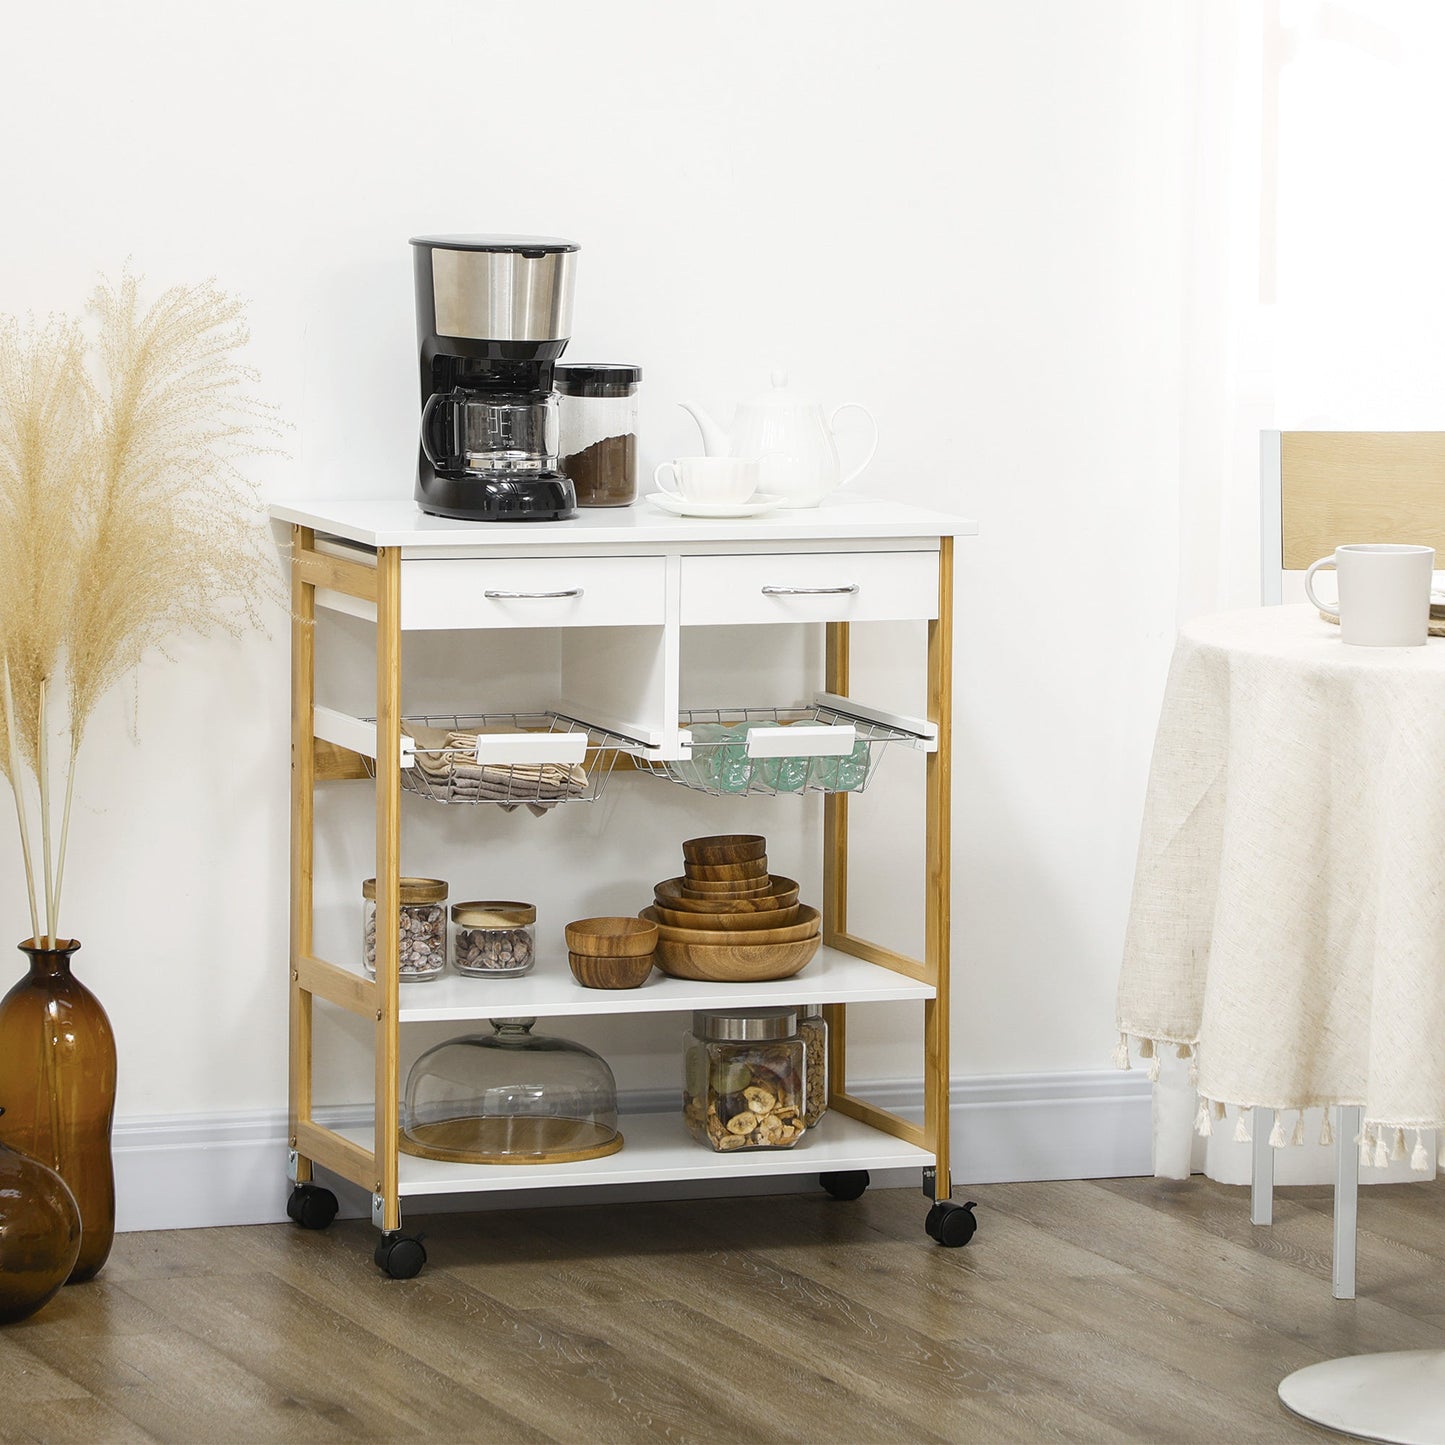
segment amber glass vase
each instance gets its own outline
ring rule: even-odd
[[[42,1307],[65,1283],[77,1259],[81,1238],[81,1221],[73,1195],[56,1171],[0,1143],[0,1326],[24,1319]]]
[[[0,1118],[0,1141],[54,1169],[67,1184],[79,1208],[82,1226],[81,1249],[67,1282],[90,1280],[107,1261],[114,1235],[114,1180],[111,1153],[111,1131],[116,1089],[116,1053],[111,1025],[98,999],[71,974],[70,957],[80,946],[76,940],[60,939],[54,949],[38,947],[33,939],[18,946],[29,957],[29,972],[0,1001],[0,1103],[6,1111]]]

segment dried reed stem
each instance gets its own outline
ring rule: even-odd
[[[50,835],[49,745],[48,741],[47,708],[48,679],[41,680],[39,697],[38,740],[38,763],[37,768],[40,802],[42,867],[46,912],[45,947],[54,949],[56,932],[56,908]]]
[[[27,886],[27,893],[32,925],[31,938],[39,942],[40,932],[34,875],[23,795],[23,779],[15,730],[11,723],[15,716],[10,664],[8,658],[4,662],[4,689],[8,766],[16,808]]]
[[[67,767],[66,786],[61,830],[57,854],[55,888],[55,907],[57,919],[59,915],[73,797],[78,747],[72,731],[72,740]]]

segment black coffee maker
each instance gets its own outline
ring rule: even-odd
[[[445,517],[488,522],[561,520],[576,514],[574,483],[557,469],[558,420],[552,368],[569,341],[575,243],[557,238],[504,235],[453,235],[413,237],[422,407],[416,500],[423,511]]]

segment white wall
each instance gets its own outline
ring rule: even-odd
[[[977,516],[984,534],[961,547],[956,842],[956,1074],[1040,1073],[1107,1066],[1114,985],[1147,757],[1174,621],[1185,146],[1192,6],[1124,0],[879,4],[814,0],[707,7],[654,1],[421,7],[364,0],[236,5],[74,3],[6,8],[0,27],[0,116],[9,222],[0,233],[0,309],[68,309],[127,257],[158,285],[210,275],[252,299],[252,361],[294,425],[290,459],[264,468],[269,495],[409,493],[416,407],[409,234],[433,229],[559,232],[582,241],[572,356],[643,364],[644,468],[695,443],[676,398],[696,396],[722,410],[780,363],[824,398],[864,397],[878,414],[883,442],[861,489]],[[122,1116],[277,1108],[285,1099],[286,634],[279,617],[271,638],[182,644],[179,666],[157,660],[98,718],[84,756],[66,928],[85,940],[78,966],[107,1003],[120,1035]],[[629,780],[576,837],[648,839],[643,877],[608,853],[618,888],[649,883],[688,823],[678,799]],[[348,936],[367,848],[345,801],[323,848],[336,927]],[[513,844],[542,857],[551,820],[511,818],[476,827],[487,860]],[[864,1038],[864,1075],[908,1076],[916,1063],[892,1023]],[[639,1074],[673,1067],[671,1045],[622,1027],[611,1045]],[[12,841],[0,856],[0,909],[17,939],[28,932]],[[814,836],[782,799],[761,827],[799,850]],[[461,823],[431,820],[419,851],[447,868]],[[879,879],[903,888],[911,875],[883,848]]]

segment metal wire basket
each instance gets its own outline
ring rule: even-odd
[[[693,734],[690,758],[668,760],[633,754],[635,769],[711,796],[746,796],[863,791],[876,775],[885,747],[892,742],[917,747],[927,740],[926,736],[816,703],[807,707],[702,709],[684,712],[679,719]],[[808,751],[789,752],[787,738],[757,735],[799,726],[808,728]],[[832,729],[833,737],[820,737],[820,729]],[[800,745],[805,735],[800,732],[795,738]]]
[[[561,803],[597,801],[614,768],[619,748],[630,740],[557,712],[414,716],[403,720],[403,755],[413,761],[401,771],[402,789],[437,802],[449,804],[492,804],[508,809],[523,805],[540,812]],[[464,735],[474,740],[438,738],[447,734]],[[368,768],[374,776],[374,761],[367,759]]]

